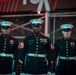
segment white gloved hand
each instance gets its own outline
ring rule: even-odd
[[[16,73],[14,72],[10,75],[16,75]]]
[[[27,75],[24,73],[20,73],[20,75]]]
[[[49,71],[48,70],[47,75],[51,75],[51,72]]]

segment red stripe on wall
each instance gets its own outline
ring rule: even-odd
[[[54,6],[53,7],[53,11],[55,11],[58,0],[55,0]]]
[[[11,4],[11,0],[6,4],[8,4],[7,7],[6,12],[9,12],[9,9]]]
[[[51,0],[49,0],[49,6],[51,4]]]
[[[3,2],[0,2],[0,13],[2,8]]]
[[[0,0],[0,2],[8,2],[10,0]]]
[[[6,8],[5,10],[7,2],[4,2],[3,8],[2,11],[3,14],[6,10]]]
[[[12,0],[11,9],[10,7],[10,12],[14,11],[13,10],[14,5],[15,1],[16,0]]]
[[[14,12],[16,12],[18,5],[19,0],[16,0],[15,9],[14,7]]]

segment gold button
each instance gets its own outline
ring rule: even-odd
[[[5,40],[7,39],[6,37]]]
[[[38,38],[37,36],[36,38]]]
[[[68,53],[67,51],[66,53]]]
[[[35,40],[38,41],[38,39]]]
[[[36,42],[37,44],[39,43],[37,42]]]
[[[68,46],[65,47],[68,48]]]
[[[38,45],[35,46],[38,47]]]
[[[3,44],[6,45],[6,43]]]
[[[6,39],[4,42],[6,43]]]
[[[38,48],[35,49],[38,50]]]
[[[4,51],[6,50],[4,49],[3,49]]]
[[[65,42],[68,43],[68,41]]]
[[[65,51],[68,52],[68,50]]]
[[[3,47],[6,48],[6,46]]]
[[[69,54],[67,53],[66,53],[67,55]]]
[[[39,55],[35,53],[34,56],[37,57]]]
[[[68,51],[68,49],[65,50]]]
[[[68,45],[67,43],[66,45]]]
[[[36,53],[38,53],[37,50]]]
[[[68,55],[67,54],[67,56],[68,56]]]

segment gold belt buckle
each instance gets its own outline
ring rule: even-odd
[[[5,53],[2,53],[3,58],[5,55]]]
[[[70,57],[65,57],[66,60],[70,59],[68,58]]]
[[[35,57],[39,56],[37,55],[39,54],[34,54]]]

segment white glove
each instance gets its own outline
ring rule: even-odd
[[[55,75],[55,73],[50,73],[52,72],[48,71],[47,75]]]
[[[49,71],[48,70],[47,75],[51,75],[51,72]]]
[[[27,75],[24,73],[20,73],[20,75]]]
[[[10,75],[16,75],[16,73],[14,72]]]

